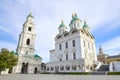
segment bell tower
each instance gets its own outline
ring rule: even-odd
[[[34,50],[35,42],[35,30],[34,32],[35,25],[33,19],[34,21],[34,16],[33,18],[32,13],[30,13],[27,17],[25,22],[24,22],[22,31],[20,35],[19,36],[19,40],[17,48],[17,53],[20,55],[34,55],[34,54],[35,48]]]

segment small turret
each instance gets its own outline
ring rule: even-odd
[[[59,29],[59,34],[63,34],[63,32],[65,32],[67,28],[64,23],[62,19],[61,22],[61,23],[58,29]]]
[[[87,24],[85,20],[84,22],[83,29],[85,29],[85,30],[90,32],[90,28]]]
[[[33,17],[31,12],[30,12],[26,19],[29,21],[33,21],[34,17]]]
[[[73,14],[72,15],[72,20],[71,20],[69,25],[70,27],[70,29],[76,28],[80,28],[82,23],[82,22],[78,17],[76,13],[75,13]]]
[[[103,48],[102,50],[101,46],[100,44],[99,50],[99,54],[103,54]]]

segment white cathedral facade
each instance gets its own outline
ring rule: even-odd
[[[59,33],[55,36],[55,49],[50,50],[50,62],[46,63],[46,68],[47,72],[55,73],[56,72],[88,72],[94,70],[95,66],[94,67],[95,62],[97,62],[96,50],[95,43],[95,39],[93,35],[92,33],[91,35],[90,28],[84,20],[84,23],[79,19],[76,13],[72,15],[72,19],[69,25],[70,26],[70,30],[68,31],[67,32],[67,28],[63,21],[61,21],[61,23],[58,29],[59,29]]]
[[[12,73],[36,73],[40,72],[41,68],[41,66],[42,58],[36,54],[34,54],[35,50],[35,36],[36,38],[35,31],[35,25],[33,20],[34,18],[31,13],[27,16],[25,23],[23,24],[23,28],[21,34],[19,36],[19,40],[16,52],[17,52],[18,56],[18,62],[17,66],[13,67]]]

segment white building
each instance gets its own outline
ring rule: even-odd
[[[35,31],[35,25],[33,20],[34,18],[31,13],[27,16],[25,23],[23,25],[23,29],[20,35],[19,36],[19,40],[16,52],[17,52],[19,60],[19,61],[16,67],[14,67],[12,72],[15,73],[35,73],[40,72],[41,65],[41,61],[42,61],[41,57],[36,54],[34,54],[35,50],[35,36],[36,38]]]
[[[59,29],[59,33],[55,36],[55,49],[51,50],[50,51],[50,63],[49,61],[46,65],[47,72],[87,72],[93,70],[95,68],[94,63],[95,62],[97,61],[96,50],[95,44],[95,40],[94,36],[90,33],[90,28],[84,20],[84,25],[83,23],[78,17],[76,13],[72,15],[72,19],[69,25],[71,30],[67,31],[67,27],[65,25],[63,21],[61,23],[58,29]]]
[[[117,62],[111,62],[109,67],[109,71],[120,72],[120,61],[115,61]]]

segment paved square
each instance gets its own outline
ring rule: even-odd
[[[116,75],[112,76],[114,75],[110,76],[106,75],[62,75],[48,74],[11,74],[7,75],[0,75],[0,80],[120,80],[120,76],[118,75],[119,76]]]

